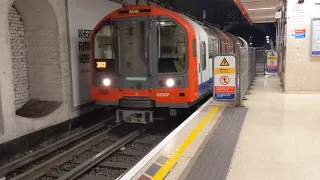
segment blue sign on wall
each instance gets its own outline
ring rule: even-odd
[[[320,51],[312,51],[312,55],[320,55]]]
[[[295,39],[302,39],[306,38],[306,29],[296,29],[295,32]]]

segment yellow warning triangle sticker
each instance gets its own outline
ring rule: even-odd
[[[270,56],[275,56],[273,52],[272,51]]]
[[[225,59],[227,58],[224,58],[221,63],[220,66],[229,66],[229,64],[227,60]]]

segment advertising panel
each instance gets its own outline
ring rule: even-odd
[[[312,18],[312,23],[311,30],[312,28],[311,39],[311,56],[320,56],[320,18]]]
[[[67,0],[67,11],[69,35],[69,59],[72,89],[71,94],[72,92],[73,107],[77,107],[81,105],[86,104],[91,102],[90,85],[90,37],[92,30],[99,21],[108,14],[113,11],[117,9],[122,7],[122,5],[114,2],[103,0]]]

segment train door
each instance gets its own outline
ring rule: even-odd
[[[211,68],[209,67],[208,66],[208,55],[207,51],[208,47],[208,38],[206,33],[204,29],[198,24],[191,20],[187,18],[186,18],[191,25],[193,26],[195,31],[197,35],[197,50],[198,74],[198,84],[201,84],[209,80],[209,72]]]
[[[197,44],[197,60],[198,68],[197,66],[198,78],[198,84],[201,84],[202,82],[202,77],[201,73],[202,75],[201,66],[202,66],[201,62],[202,64],[201,59],[201,50],[200,48],[201,40],[198,29],[196,27],[195,30],[197,35],[197,39],[196,42],[197,40],[196,46]],[[194,26],[198,25],[192,21],[191,21],[193,26]]]
[[[185,19],[193,26],[196,33],[197,38],[196,39],[196,44],[197,50],[196,48],[197,56],[197,63],[198,65],[197,70],[198,74],[197,72],[198,78],[198,84],[201,84],[202,82],[202,76],[201,65],[202,67],[201,60],[201,56],[200,58],[201,54],[200,49],[201,39],[199,29],[197,28],[199,25],[193,21],[187,18]]]
[[[153,40],[151,35],[153,27],[149,25],[151,20],[147,17],[134,17],[132,18],[127,18],[120,20],[120,24],[121,28],[119,28],[120,40],[122,42],[120,47],[121,53],[119,56],[120,62],[120,73],[123,78],[122,84],[122,88],[139,90],[140,89],[150,89],[152,80],[152,64],[151,58],[152,48],[151,48]]]
[[[201,75],[201,83],[203,83],[209,80],[210,79],[209,74],[210,74],[209,72],[211,68],[211,67],[208,66],[209,57],[208,50],[208,36],[204,29],[200,26],[199,25],[195,27],[198,29],[200,40],[199,47],[200,45],[200,66],[199,71],[201,72],[200,77]]]
[[[201,68],[202,64],[201,59],[201,46],[200,48],[201,44],[201,39],[198,31],[196,30],[198,29],[195,29],[198,35],[197,40],[197,49],[198,55],[196,56],[198,56],[197,60],[198,64],[197,62],[198,66],[198,84],[201,84],[202,82],[202,72]]]
[[[200,55],[201,73],[202,71],[201,75],[202,83],[206,81],[207,80],[209,79],[206,76],[206,72],[208,71],[207,62],[207,52],[206,43],[205,41],[201,41],[200,46]]]

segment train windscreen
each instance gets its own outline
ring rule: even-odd
[[[158,64],[156,73],[176,73],[185,72],[187,68],[187,45],[186,34],[183,28],[178,25],[172,20],[161,20],[151,21],[146,18],[134,17],[136,18],[124,18],[120,20],[110,20],[104,23],[95,35],[94,44],[94,58],[95,62],[100,64],[96,66],[98,72],[116,73],[120,70],[119,74],[142,75],[153,73],[150,65],[150,61],[154,61]],[[150,29],[152,23],[155,23],[156,31]],[[151,47],[156,47],[156,50],[150,50]],[[97,68],[101,65],[103,68]]]
[[[98,72],[103,72],[114,73],[118,72],[118,66],[120,65],[121,68],[120,73],[133,75],[148,74],[149,72],[149,51],[148,47],[149,43],[146,31],[147,27],[145,20],[130,19],[126,19],[122,21],[114,20],[116,21],[110,20],[106,21],[101,27],[99,31],[95,34],[94,45],[94,58],[96,62],[96,68]],[[118,50],[120,47],[120,54],[118,54]]]
[[[113,21],[109,21],[109,22],[102,26],[98,32],[96,34],[94,40],[94,60],[96,64],[96,70],[100,72],[101,71],[111,73],[115,73],[116,71],[116,65],[117,45],[117,40],[115,22]]]
[[[158,73],[169,73],[184,72],[187,67],[186,59],[187,55],[186,48],[187,48],[186,43],[186,38],[185,33],[182,28],[172,21],[168,20],[166,21],[158,21],[157,23],[158,31],[157,29],[158,35]]]

